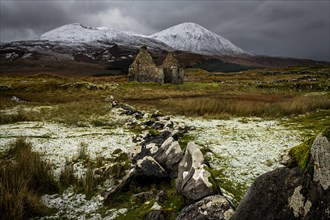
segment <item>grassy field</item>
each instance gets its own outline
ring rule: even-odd
[[[282,122],[286,126],[301,130],[306,136],[314,135],[323,130],[326,126],[330,126],[330,67],[294,67],[283,69],[262,69],[231,73],[212,73],[199,69],[186,69],[185,83],[180,85],[128,82],[126,76],[78,77],[61,77],[44,73],[30,76],[0,76],[0,125],[29,121],[62,123],[69,126],[80,127],[86,127],[91,126],[109,128],[120,125],[120,121],[109,121],[109,113],[112,108],[113,100],[129,104],[142,110],[158,110],[165,114],[188,116],[201,116],[207,119],[229,119],[237,116],[242,121],[251,117],[258,117],[265,120],[274,119]],[[81,180],[74,179],[69,161],[58,182],[53,182],[47,170],[48,165],[43,163],[37,154],[31,151],[31,144],[19,139],[10,148],[4,155],[7,159],[1,159],[0,188],[0,209],[13,210],[5,213],[9,219],[12,214],[21,218],[44,215],[53,211],[46,210],[39,200],[42,193],[50,191],[61,191],[64,185],[76,184],[77,191],[88,195],[94,192],[95,184],[90,176],[93,168],[98,166],[88,162],[86,178]],[[86,158],[86,151],[82,147],[78,159]],[[169,195],[181,202],[170,189],[165,187]],[[34,178],[47,181],[41,184],[34,182]],[[53,184],[53,189],[37,188]],[[12,191],[11,186],[15,186],[23,191]],[[118,201],[115,207],[121,208],[122,201]],[[240,190],[239,198],[243,195],[244,190]],[[129,200],[125,205],[130,208],[131,204]],[[16,160],[17,164],[12,165],[11,160]],[[11,173],[18,177],[16,182]],[[17,205],[11,200],[15,198]],[[24,211],[27,207],[31,212]],[[15,195],[12,199],[9,194]],[[42,179],[37,175],[43,175]],[[33,204],[28,207],[27,203]]]
[[[224,119],[232,117],[259,117],[271,119],[277,119],[290,118],[297,123],[301,118],[302,124],[308,124],[310,119],[315,121],[314,114],[319,124],[318,117],[329,117],[330,101],[330,67],[292,67],[285,69],[262,69],[231,73],[210,73],[204,70],[196,69],[187,69],[185,83],[181,85],[174,85],[166,84],[127,82],[127,78],[122,76],[108,77],[90,77],[68,78],[45,74],[40,74],[28,77],[0,76],[0,84],[9,88],[0,90],[0,110],[12,108],[17,110],[8,114],[1,114],[0,119],[1,124],[19,121],[51,120],[75,125],[82,124],[87,121],[98,123],[111,107],[111,97],[144,110],[159,110],[166,114],[190,116],[202,116],[208,118]],[[40,108],[40,111],[31,112],[26,106],[49,106]]]

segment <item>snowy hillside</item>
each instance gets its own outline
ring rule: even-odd
[[[68,24],[52,30],[41,35],[40,40],[57,41],[61,41],[79,43],[102,42],[135,47],[146,46],[156,49],[168,50],[172,49],[164,43],[158,40],[134,33],[124,32],[111,29],[105,27],[101,27],[97,28],[85,26],[78,23]]]
[[[174,49],[192,52],[195,53],[217,55],[239,55],[248,54],[248,53],[236,46],[228,40],[212,32],[197,24],[193,23],[183,23],[151,35],[150,37],[161,41],[174,48]]]

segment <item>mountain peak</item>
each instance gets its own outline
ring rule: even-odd
[[[248,53],[236,46],[227,39],[195,23],[188,22],[186,23],[179,24],[152,35],[149,37],[162,41],[172,47],[179,50],[188,51],[195,53],[217,55],[242,55]]]
[[[147,46],[154,49],[167,50],[173,49],[164,43],[158,40],[150,38],[146,36],[134,33],[129,32],[125,32],[112,29],[105,27],[91,27],[78,23],[72,23],[74,24],[69,24],[56,28],[41,35],[40,40],[57,41],[72,43],[86,43],[97,42],[102,43],[122,45],[130,47],[138,48],[144,45],[149,45]]]

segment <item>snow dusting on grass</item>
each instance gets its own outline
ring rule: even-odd
[[[200,118],[172,117],[173,121],[181,125],[185,124],[192,129],[187,132],[198,145],[203,147],[212,168],[218,171],[216,178],[228,180],[233,186],[227,187],[220,185],[226,195],[237,204],[243,195],[235,196],[235,192],[230,191],[241,186],[241,195],[252,184],[256,177],[280,166],[279,161],[284,152],[295,145],[299,144],[301,136],[300,132],[281,125],[279,121],[273,120],[265,120],[257,118],[236,118],[228,120],[208,120]],[[0,125],[0,152],[5,151],[10,142],[19,137],[26,137],[32,144],[34,150],[40,153],[43,159],[48,161],[53,166],[55,177],[59,176],[67,161],[74,161],[73,167],[76,176],[81,177],[87,170],[86,165],[79,159],[79,152],[82,146],[86,147],[86,152],[91,160],[101,157],[105,160],[110,159],[114,150],[118,148],[125,152],[135,145],[132,141],[133,134],[123,122],[131,122],[135,120],[133,116],[123,116],[118,109],[113,109],[111,114],[117,121],[121,121],[120,126],[87,126],[81,127],[52,122],[22,122]],[[72,219],[115,219],[121,215],[125,215],[127,209],[114,210],[105,208],[102,197],[97,195],[88,200],[84,194],[75,193],[71,186],[61,194],[43,196],[42,201],[49,207],[59,209],[55,214],[42,219],[57,219],[61,218]]]
[[[220,178],[230,180],[235,188],[238,185],[243,186],[244,191],[252,184],[257,176],[281,166],[280,164],[281,156],[290,148],[300,143],[301,139],[301,135],[299,131],[289,129],[275,120],[265,120],[257,118],[238,118],[227,120],[208,120],[200,118],[190,118],[178,117],[174,120],[185,123],[189,126],[195,127],[195,130],[189,131],[189,135],[193,136],[194,141],[201,146],[205,147],[213,153],[206,153],[210,158],[210,164],[212,168],[221,171],[221,176],[216,178]]]
[[[111,158],[111,153],[118,148],[126,152],[133,146],[132,137],[133,133],[125,130],[125,128],[121,128],[105,129],[101,127],[68,127],[62,124],[43,122],[20,122],[20,123],[1,125],[0,140],[0,148],[3,152],[12,140],[18,137],[27,137],[29,142],[31,142],[34,150],[41,153],[42,158],[50,162],[54,167],[54,171],[57,177],[63,169],[66,161],[70,161],[78,157],[80,145],[84,145],[87,146],[87,152],[90,158],[93,160],[97,157],[102,157],[105,159]]]

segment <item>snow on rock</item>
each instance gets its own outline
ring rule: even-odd
[[[141,47],[142,46],[147,46],[151,48],[167,50],[172,49],[164,43],[158,40],[139,34],[129,32],[125,32],[107,28],[105,27],[97,27],[99,28],[90,27],[77,23],[71,24],[65,25],[49,31],[41,35],[40,40],[57,41],[77,43],[88,43],[95,42],[114,43],[120,45]]]
[[[159,40],[174,48],[174,49],[192,52],[195,53],[217,55],[243,55],[248,53],[236,46],[227,39],[215,33],[210,31],[203,27],[197,24],[193,23],[183,23],[154,34],[149,37]]]

